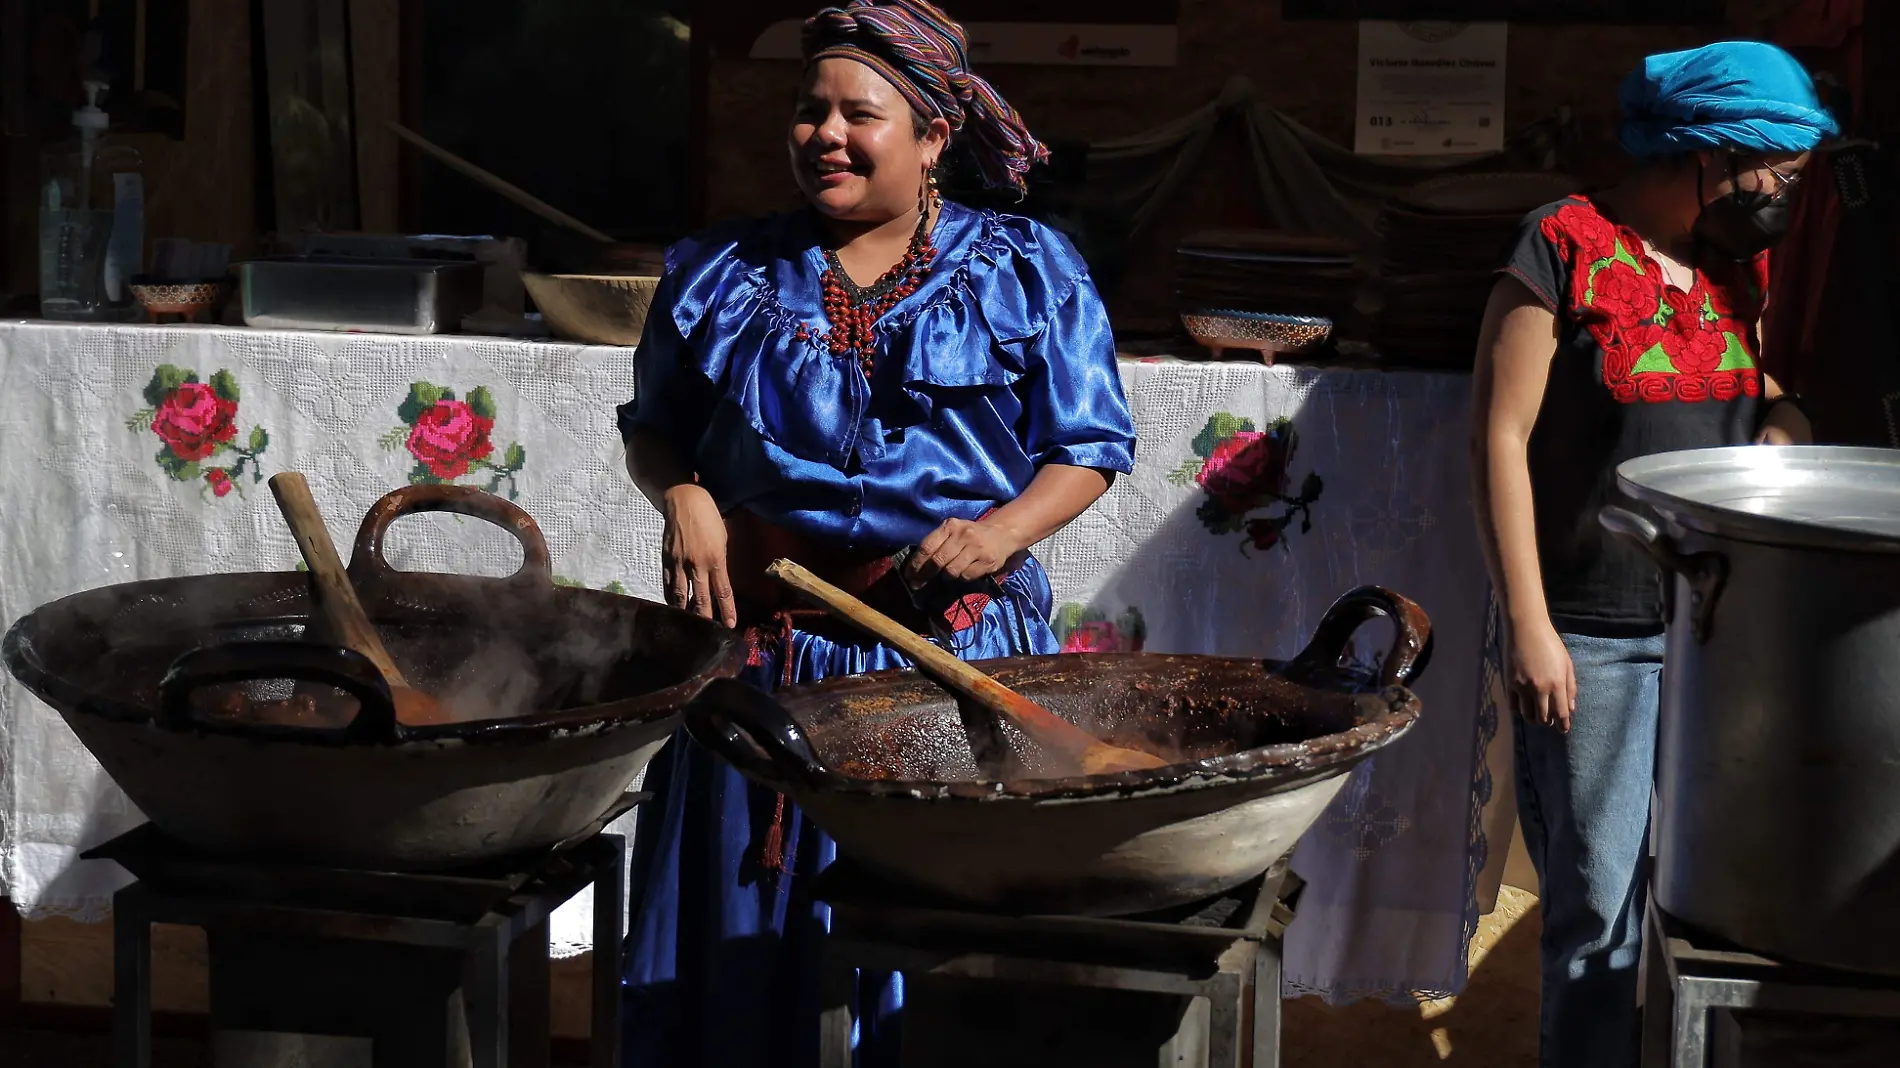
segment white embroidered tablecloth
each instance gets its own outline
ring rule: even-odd
[[[1478,811],[1490,788],[1482,753],[1494,727],[1476,699],[1485,578],[1468,519],[1465,449],[1468,379],[1451,375],[1124,360],[1122,370],[1140,436],[1137,473],[1040,550],[1058,594],[1057,629],[1071,647],[1289,656],[1303,644],[1332,598],[1361,583],[1385,584],[1422,603],[1436,626],[1436,657],[1419,688],[1427,712],[1409,737],[1365,766],[1299,848],[1295,864],[1309,883],[1286,947],[1288,989],[1342,997],[1454,992],[1463,985],[1475,879],[1487,856]],[[625,477],[613,408],[634,392],[629,351],[485,338],[410,338],[189,327],[83,326],[0,322],[0,461],[7,485],[0,513],[0,623],[7,625],[42,602],[108,583],[225,571],[292,568],[298,555],[261,480],[282,469],[304,471],[341,545],[378,496],[411,480],[451,480],[511,496],[543,526],[560,580],[657,597],[659,520]],[[56,914],[102,921],[122,872],[76,855],[142,820],[55,714],[7,676],[0,688],[0,887],[29,919]],[[483,524],[429,514],[403,521],[390,535],[389,558],[399,568],[499,575],[514,570],[520,552],[506,535]],[[562,956],[589,948],[592,899],[581,897],[555,916],[553,941]],[[1383,633],[1367,627],[1366,656],[1383,648]]]

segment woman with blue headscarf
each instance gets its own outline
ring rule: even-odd
[[[1784,235],[1808,155],[1838,130],[1797,60],[1768,43],[1732,42],[1651,57],[1623,83],[1621,143],[1642,163],[1630,181],[1595,196],[1572,196],[1527,217],[1489,303],[1475,372],[1474,500],[1504,640],[1503,675],[1518,722],[1517,775],[1522,831],[1543,887],[1541,1059],[1545,1068],[1620,1068],[1638,1063],[1637,974],[1647,887],[1647,843],[1663,652],[1662,577],[1647,557],[1604,532],[1596,514],[1613,497],[1615,467],[1635,457],[1680,449],[1810,440],[1800,403],[1760,371],[1759,324],[1768,291],[1768,250]]]
[[[1012,108],[969,67],[964,30],[924,0],[855,0],[819,11],[804,27],[805,74],[786,130],[789,169],[807,204],[800,211],[725,225],[673,246],[636,355],[638,396],[618,410],[632,480],[665,516],[662,562],[668,597],[747,634],[747,679],[762,689],[908,665],[898,652],[795,605],[763,575],[773,558],[788,556],[968,659],[1055,652],[1048,579],[1029,549],[1077,517],[1133,464],[1134,437],[1106,312],[1081,258],[1062,236],[1025,218],[966,208],[937,195],[935,170],[954,137],[988,185],[1022,193],[1029,168],[1047,155]],[[809,879],[833,859],[834,846],[783,797],[753,785],[682,734],[652,766],[637,836],[625,1000],[629,1068],[756,1068],[814,1063],[818,1050],[815,960],[826,912],[810,898]],[[903,987],[897,976],[865,976],[855,1037],[863,1064],[890,1054]]]

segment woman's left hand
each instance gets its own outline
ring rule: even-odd
[[[1811,444],[1813,440],[1813,431],[1809,420],[1795,403],[1778,403],[1771,406],[1755,438],[1755,444],[1778,445]]]
[[[999,523],[949,519],[924,539],[908,563],[909,578],[918,585],[944,575],[952,580],[969,581],[984,578],[1002,571],[1016,553],[1026,547],[1006,528]]]

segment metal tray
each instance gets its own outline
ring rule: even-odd
[[[482,307],[484,267],[479,263],[314,256],[252,260],[238,265],[243,320],[249,326],[264,328],[411,334],[431,334],[451,331]]]

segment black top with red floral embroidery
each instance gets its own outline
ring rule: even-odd
[[[1629,459],[1675,450],[1742,444],[1753,438],[1761,389],[1757,326],[1767,289],[1767,259],[1697,270],[1693,288],[1686,292],[1671,284],[1636,232],[1615,223],[1595,203],[1579,195],[1547,206],[1525,218],[1505,272],[1526,285],[1559,319],[1559,344],[1528,450],[1540,559],[1549,612],[1560,630],[1610,634],[1652,632],[1662,623],[1660,574],[1645,554],[1605,532],[1596,519],[1600,508],[1615,500],[1615,467]]]

